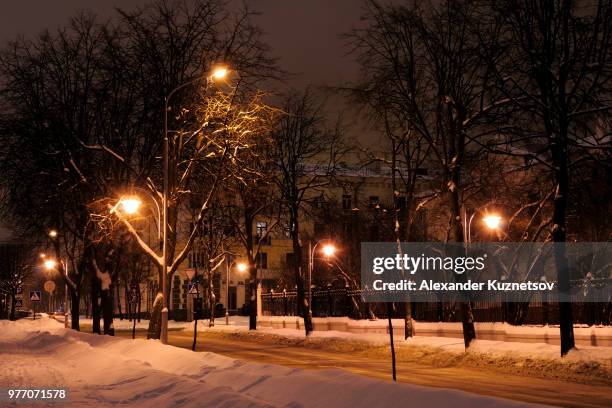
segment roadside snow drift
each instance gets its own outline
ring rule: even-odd
[[[164,345],[152,340],[129,340],[86,334],[64,329],[61,324],[47,318],[35,321],[0,322],[0,388],[67,388],[69,406],[110,406],[121,403],[142,407],[335,407],[367,408],[380,407],[519,407],[527,404],[450,390],[392,383],[359,376],[340,370],[304,370],[270,365],[252,364],[210,353],[199,353]],[[64,403],[51,403],[56,408]]]

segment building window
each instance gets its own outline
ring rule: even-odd
[[[370,196],[369,199],[369,207],[372,208],[376,208],[379,204],[379,197],[377,196]]]
[[[407,200],[405,196],[400,196],[396,197],[396,208],[399,210],[406,210],[407,208]]]
[[[286,253],[286,267],[289,268],[294,268],[295,264],[295,258],[294,253],[290,252],[292,253]]]
[[[267,228],[269,223],[265,222],[257,222],[256,225],[256,237],[257,241],[264,245],[270,245],[271,243],[271,238],[268,234]]]
[[[325,209],[327,206],[327,204],[324,197],[322,195],[316,198],[315,197],[313,204],[314,208],[319,209]]]
[[[347,210],[353,209],[352,208],[352,199],[351,195],[343,195],[342,198],[342,209]]]
[[[291,226],[289,225],[284,225],[283,228],[283,232],[286,238],[291,238]]]
[[[256,257],[256,264],[258,269],[266,269],[268,268],[268,264],[267,253],[265,253],[259,252]]]
[[[257,222],[256,225],[256,234],[258,238],[260,238],[266,235],[267,231],[267,226],[268,226],[267,222]]]
[[[315,223],[314,226],[314,233],[315,237],[319,237],[325,234],[326,232],[326,224],[320,223]]]

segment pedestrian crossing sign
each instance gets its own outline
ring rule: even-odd
[[[30,291],[30,296],[29,298],[31,302],[37,302],[41,301],[41,291],[37,290],[33,290],[35,291]]]
[[[198,294],[198,287],[197,283],[189,283],[188,286],[188,294]]]

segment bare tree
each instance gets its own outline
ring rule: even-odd
[[[553,186],[552,193],[551,238],[553,242],[564,242],[567,238],[567,214],[572,194],[572,177],[580,173],[580,167],[604,166],[609,172],[610,124],[606,117],[611,108],[612,52],[612,4],[608,1],[585,2],[544,0],[540,1],[505,1],[495,2],[491,27],[504,35],[493,36],[488,32],[483,38],[483,49],[489,51],[487,57],[499,88],[523,116],[525,128],[501,128],[497,138],[487,141],[488,148],[497,153],[520,157],[548,174]],[[565,355],[574,345],[572,308],[570,303],[560,302],[561,355]],[[560,246],[555,252],[555,257],[560,293],[568,293],[570,286],[570,273],[564,247]]]
[[[278,122],[277,128],[272,132],[273,158],[277,173],[275,179],[283,205],[287,212],[294,257],[293,274],[297,288],[298,309],[304,320],[305,331],[308,336],[313,330],[312,319],[309,313],[308,299],[305,295],[301,233],[300,223],[303,215],[304,204],[313,198],[309,195],[314,189],[328,184],[338,165],[343,153],[341,129],[337,127],[333,130],[326,129],[322,115],[323,105],[317,103],[310,90],[301,94],[292,92],[286,99],[282,107],[285,113]]]
[[[23,285],[29,283],[35,271],[35,265],[29,264],[28,257],[32,256],[32,250],[27,245],[11,243],[13,244],[1,243],[2,256],[0,259],[0,294],[10,300],[10,309],[7,309],[8,313],[8,317],[11,321],[16,319],[16,302],[17,296]],[[9,307],[7,302],[4,307]]]
[[[369,24],[364,28],[353,31],[350,36],[364,71],[361,92],[367,95],[381,85],[387,92],[387,98],[373,99],[376,105],[385,104],[391,108],[380,108],[376,111],[384,113],[391,109],[398,114],[403,130],[411,135],[413,143],[424,141],[428,146],[431,162],[441,176],[440,193],[445,199],[449,215],[448,241],[463,242],[465,238],[461,218],[463,180],[466,158],[471,152],[470,142],[488,131],[486,123],[500,108],[508,104],[508,100],[490,92],[491,86],[490,76],[480,54],[478,36],[474,29],[477,9],[469,2],[457,1],[431,2],[425,8],[415,4],[406,6],[384,6],[375,1],[367,1],[364,18]],[[465,346],[468,347],[475,335],[471,305],[465,302],[461,304]]]
[[[232,226],[232,230],[238,241],[244,248],[247,258],[248,271],[250,284],[248,288],[249,330],[256,330],[257,310],[257,294],[258,264],[256,260],[263,244],[269,241],[270,234],[279,223],[281,214],[274,183],[273,165],[267,151],[270,146],[269,141],[262,141],[255,150],[251,151],[251,167],[253,171],[244,174],[230,186],[227,213],[228,219]],[[256,221],[265,219],[266,229],[256,229]]]

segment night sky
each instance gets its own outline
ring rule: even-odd
[[[355,80],[358,72],[358,67],[351,56],[346,56],[347,48],[340,36],[359,24],[361,12],[361,0],[247,0],[248,7],[261,13],[255,21],[266,33],[265,41],[272,47],[272,55],[280,58],[280,67],[293,74],[287,81],[286,86],[299,89],[310,85],[316,88],[322,86],[334,86]],[[46,28],[54,30],[66,24],[69,18],[84,10],[88,10],[103,18],[111,18],[115,5],[128,10],[136,6],[147,4],[147,0],[8,0],[3,4],[0,16],[0,41],[2,45],[18,35],[35,36]],[[335,120],[337,113],[343,110],[346,123],[352,123],[351,136],[366,142],[374,139],[369,131],[364,130],[365,126],[355,125],[358,121],[341,98],[328,96],[327,112],[329,120]],[[8,224],[0,219],[0,240],[8,238],[7,230],[3,230],[2,224]],[[230,0],[230,7],[238,7],[243,2],[236,0]]]
[[[290,80],[290,86],[301,88],[308,84],[317,85],[336,85],[355,78],[358,69],[351,56],[347,57],[343,40],[339,38],[340,34],[346,32],[359,23],[361,0],[251,0],[246,3],[253,9],[263,13],[255,20],[267,34],[266,40],[273,49],[273,54],[281,58],[281,65],[285,70],[300,74]],[[147,0],[10,0],[3,3],[0,19],[0,41],[3,43],[19,34],[35,35],[46,28],[54,29],[64,25],[69,18],[81,10],[90,10],[102,17],[108,17],[112,15],[114,5],[129,9],[136,5],[148,4]],[[242,3],[232,0],[232,7]]]

